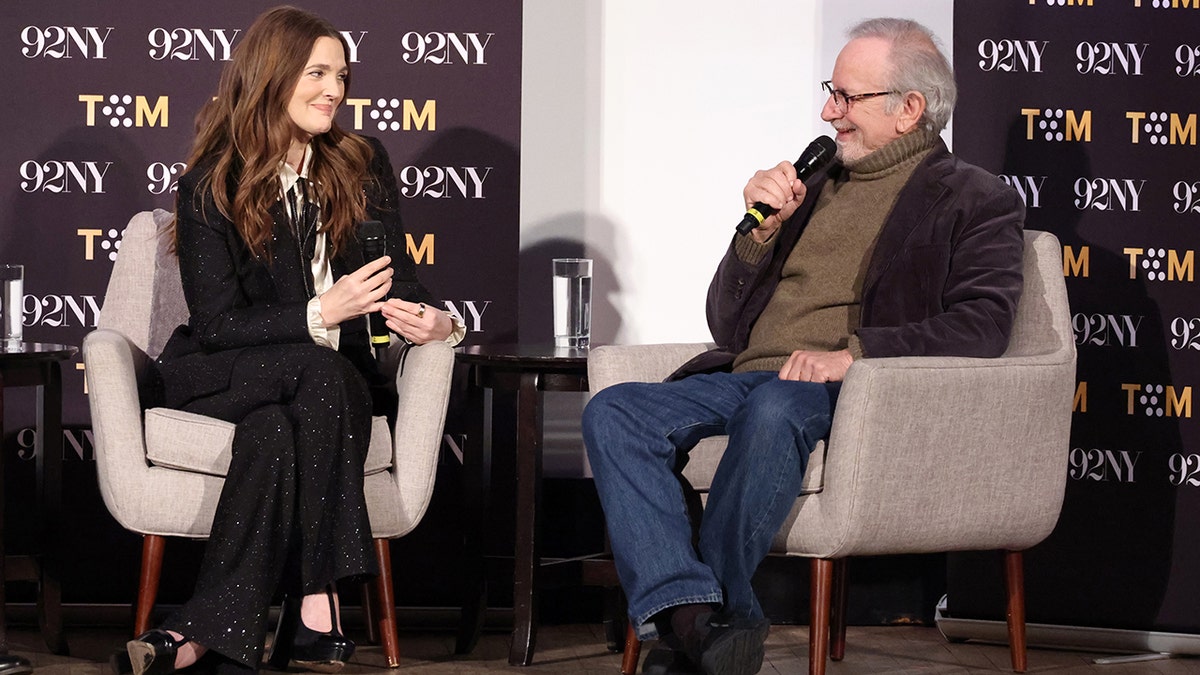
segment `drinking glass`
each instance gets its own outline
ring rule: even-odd
[[[554,342],[556,347],[586,348],[589,344],[590,336],[592,265],[592,259],[576,258],[554,258],[553,262],[553,288]]]
[[[23,340],[23,265],[5,264],[0,264],[0,291],[0,315],[2,315],[2,331],[0,331],[0,340],[5,350],[12,350],[19,349]]]

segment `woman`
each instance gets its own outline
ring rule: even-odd
[[[325,20],[292,7],[278,7],[260,16],[246,33],[223,72],[216,96],[200,113],[188,172],[179,179],[174,238],[190,319],[173,334],[158,361],[163,405],[235,422],[233,457],[219,502],[194,596],[161,626],[126,644],[132,667],[137,675],[169,673],[205,657],[223,670],[258,669],[271,599],[278,587],[287,595],[270,660],[273,666],[287,667],[289,659],[325,671],[338,671],[355,647],[340,631],[334,583],[377,574],[362,486],[371,413],[396,405],[371,353],[366,314],[381,312],[390,331],[412,343],[462,340],[464,326],[436,307],[407,254],[397,207],[398,189],[386,154],[379,142],[343,132],[333,121],[349,85],[348,48],[342,36]],[[365,263],[355,226],[370,219],[383,223],[387,255]]]

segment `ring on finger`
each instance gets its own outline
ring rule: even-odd
[[[418,318],[423,318],[425,314],[426,310],[426,305],[423,303],[419,303],[419,308],[417,314]]]

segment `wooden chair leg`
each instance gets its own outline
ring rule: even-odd
[[[627,628],[621,668],[622,675],[635,675],[637,671],[638,663],[640,657],[641,643],[637,636],[636,630],[631,621]]]
[[[814,558],[811,563],[810,626],[809,663],[809,675],[824,675],[826,666],[826,655],[829,651],[830,633],[830,611],[834,561]]]
[[[380,603],[374,591],[374,580],[361,584],[361,604],[363,615],[363,621],[366,632],[366,639],[369,644],[380,644],[377,622],[378,620],[377,614]]]
[[[846,614],[848,579],[848,558],[841,558],[833,561],[833,572],[830,618],[830,629],[831,635],[829,656],[832,661],[840,661],[844,659],[846,639]]]
[[[1007,593],[1007,623],[1012,665],[1014,672],[1021,673],[1026,672],[1027,666],[1026,639],[1025,598],[1023,576],[1023,553],[1019,551],[1004,551],[1005,578]]]
[[[138,636],[150,629],[151,616],[155,603],[160,580],[165,546],[165,537],[158,535],[149,535],[144,535],[138,594],[135,611],[134,636]]]
[[[378,631],[386,662],[387,668],[398,668],[400,664],[400,653],[397,631],[390,550],[390,541],[386,539],[374,539],[374,546],[380,573],[376,580],[376,593],[378,604]]]

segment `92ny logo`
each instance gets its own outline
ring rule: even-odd
[[[21,30],[20,36],[23,46],[21,52],[24,57],[31,59],[40,58],[63,59],[79,58],[105,60],[105,44],[113,28],[58,26],[50,26],[42,27],[30,25]]]
[[[63,194],[79,193],[88,194],[103,194],[105,176],[113,162],[81,161],[61,161],[55,160],[39,161],[29,160],[21,164],[19,171],[22,180],[19,187],[26,193],[44,192]]]

